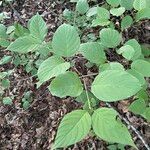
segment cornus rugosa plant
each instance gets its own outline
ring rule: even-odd
[[[145,119],[150,120],[150,109],[148,106],[148,95],[147,90],[148,84],[146,79],[150,77],[150,60],[146,57],[150,55],[148,47],[141,46],[136,39],[124,40],[122,32],[128,28],[134,23],[138,23],[139,20],[150,18],[150,11],[149,0],[109,0],[101,6],[90,7],[87,0],[71,0],[76,6],[75,12],[65,9],[64,16],[68,22],[59,26],[53,36],[52,41],[46,42],[45,40],[48,30],[45,22],[39,14],[36,15],[31,18],[28,23],[28,29],[26,29],[20,25],[13,30],[16,40],[9,44],[5,26],[1,25],[0,41],[0,45],[7,47],[7,49],[15,53],[35,53],[39,55],[46,53],[47,59],[41,63],[38,69],[37,74],[39,81],[37,84],[38,87],[47,81],[51,81],[48,87],[51,94],[60,98],[71,97],[77,101],[83,103],[83,109],[75,110],[65,115],[60,123],[53,147],[55,149],[63,147],[67,147],[75,143],[80,141],[92,133],[101,139],[111,143],[118,143],[131,146],[136,147],[126,126],[121,121],[116,110],[112,108],[103,107],[99,108],[98,105],[99,101],[103,101],[107,104],[110,102],[117,102],[123,100],[131,99],[135,101],[129,106],[129,110],[144,117]],[[76,71],[74,68],[75,57],[83,57],[87,60],[89,64],[96,67],[98,71],[90,74],[84,75]],[[89,41],[82,38],[83,28],[87,27],[90,28],[97,26],[99,27],[99,33],[98,37],[91,38]],[[116,62],[110,62],[105,53],[115,51],[117,55],[121,56],[126,65]],[[88,87],[83,77],[91,77],[92,84]],[[128,10],[132,10],[133,8],[137,11],[133,18],[129,14],[127,15]],[[78,25],[81,21],[81,17],[84,17],[84,22],[79,30]],[[116,25],[113,21],[118,17],[120,21],[120,23]]]

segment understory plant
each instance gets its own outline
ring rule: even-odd
[[[70,0],[75,6],[75,11],[73,11],[66,9],[63,14],[66,23],[59,26],[53,36],[52,41],[48,41],[46,37],[48,32],[47,25],[39,14],[37,14],[30,19],[26,28],[18,24],[8,28],[1,24],[0,29],[0,45],[5,47],[15,55],[13,61],[16,60],[16,55],[32,55],[36,56],[33,65],[38,70],[33,73],[34,77],[36,73],[38,78],[37,87],[39,87],[47,81],[51,81],[48,87],[50,93],[54,96],[62,98],[71,97],[75,100],[84,104],[82,109],[75,110],[65,115],[60,123],[52,150],[53,149],[67,147],[80,141],[88,135],[91,136],[95,136],[109,143],[118,143],[124,145],[129,145],[135,148],[137,148],[127,128],[122,122],[117,111],[108,107],[110,102],[116,103],[119,101],[126,100],[134,102],[129,107],[130,111],[143,117],[148,121],[150,121],[149,95],[147,91],[148,87],[148,82],[150,75],[150,54],[149,45],[140,45],[136,39],[129,39],[125,40],[124,33],[128,28],[134,24],[139,24],[142,19],[150,19],[150,4],[149,0],[107,0],[99,6],[99,5],[90,6],[87,0]],[[88,62],[84,65],[88,68],[94,67],[96,71],[88,74],[83,74],[76,69],[76,59],[84,58]],[[107,54],[112,52],[123,60],[110,61]],[[94,35],[96,33],[87,33],[89,29],[96,29],[100,30],[98,34]],[[99,102],[104,102],[106,107],[100,107]],[[89,77],[90,84],[86,82],[85,77]],[[129,12],[133,12],[132,16]],[[82,35],[86,32],[86,35]]]

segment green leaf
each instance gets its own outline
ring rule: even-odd
[[[59,126],[55,140],[55,142],[53,148],[54,149],[64,147],[66,147],[76,143],[80,141],[84,138],[86,137],[90,130],[91,126],[91,117],[87,111],[83,110],[76,110],[66,115],[65,116],[62,120]]]
[[[15,36],[19,37],[24,36],[30,35],[29,34],[29,33],[28,29],[27,29],[18,23],[17,23],[13,26],[15,26]]]
[[[22,53],[26,53],[35,51],[39,46],[40,44],[38,40],[31,36],[24,36],[22,37],[21,37],[16,40],[9,45],[7,49],[11,51]]]
[[[0,39],[3,38],[5,38],[3,39],[7,38],[6,29],[6,27],[2,24],[0,24]]]
[[[133,20],[131,16],[128,15],[124,17],[121,22],[121,27],[122,31],[125,29],[129,28],[133,23]]]
[[[43,61],[38,70],[38,73],[37,74],[40,81],[40,83],[42,83],[48,80],[61,74],[66,73],[64,72],[70,68],[70,63],[66,62],[65,63],[63,59],[56,56],[53,56],[49,58],[44,61]]]
[[[32,36],[41,40],[42,42],[47,34],[48,29],[47,28],[46,24],[42,17],[38,14],[34,16],[30,19],[29,24],[29,29]]]
[[[100,65],[99,69],[100,71],[101,72],[107,70],[124,70],[124,69],[123,65],[117,62],[109,62],[111,63],[107,63]]]
[[[91,24],[92,27],[101,26],[106,26],[110,24],[110,21],[105,19],[101,19],[97,17],[97,18],[92,21],[92,26]]]
[[[7,47],[9,45],[9,41],[7,40],[8,36],[6,33],[6,27],[2,24],[0,24],[0,46],[5,47]]]
[[[141,10],[136,14],[136,21],[138,21],[144,19],[150,19],[150,15],[149,11],[150,13],[150,8],[146,8]]]
[[[93,16],[97,14],[97,6],[95,7],[93,7],[89,9],[86,15],[88,17],[89,17]]]
[[[9,97],[4,97],[3,100],[3,104],[6,105],[12,105],[13,103],[11,98]]]
[[[142,115],[146,120],[150,122],[150,107],[147,107],[143,113]]]
[[[24,109],[28,109],[30,105],[29,101],[25,100],[23,103],[23,105],[22,105]]]
[[[106,0],[106,2],[110,5],[114,7],[116,7],[120,4],[120,0]]]
[[[78,51],[80,44],[80,39],[78,34],[75,28],[75,27],[72,26],[67,24],[64,24],[60,26],[56,31],[53,37],[52,44],[53,52],[58,55],[66,57],[72,56]]]
[[[120,4],[123,8],[124,6],[126,10],[131,10],[133,8],[133,4],[134,0],[120,0]]]
[[[120,7],[118,8],[114,8],[110,9],[110,13],[114,16],[118,16],[117,17],[122,15],[125,11],[125,8],[124,7]]]
[[[67,72],[58,76],[53,80],[52,81],[49,87],[49,89],[52,94],[53,95],[57,96],[61,98],[68,96],[75,97],[79,96],[82,93],[83,89],[82,84],[77,74],[73,72]]]
[[[89,10],[89,6],[87,0],[78,0],[77,4],[76,5],[76,12],[77,10],[80,14],[84,14]]]
[[[5,89],[10,87],[10,81],[7,79],[3,79],[1,83],[1,84]]]
[[[125,145],[129,145],[135,147],[136,147],[129,132],[127,128],[120,120],[116,118],[118,115],[118,113],[114,110],[110,108],[100,108],[95,111],[92,117],[92,123],[93,129],[96,135],[102,139],[109,142],[114,143],[119,143]]]
[[[130,69],[126,71],[138,79],[142,86],[146,84],[146,82],[143,75],[135,70],[131,69]]]
[[[4,55],[0,61],[0,65],[3,65],[8,63],[12,60],[12,56],[10,56]]]
[[[118,54],[122,54],[122,56],[128,60],[132,60],[133,57],[135,53],[135,51],[133,47],[129,45],[124,45],[126,46],[123,46],[119,49],[117,51]]]
[[[108,10],[102,7],[97,7],[97,14],[98,18],[105,20],[111,19],[110,18],[110,14]]]
[[[88,91],[87,93],[85,90],[75,99],[76,101],[82,103],[83,105],[84,103],[83,108],[87,110],[89,109],[88,99],[89,98],[91,106],[94,107],[99,103],[99,100],[90,92]],[[88,93],[88,97],[87,96]]]
[[[134,9],[135,9],[139,11],[145,8],[146,8],[147,2],[146,4],[146,0],[134,0],[133,5]]]
[[[131,64],[131,68],[142,74],[144,77],[150,77],[150,62],[140,59],[135,61]]]
[[[104,30],[103,28],[100,32],[100,37],[102,45],[103,45],[109,48],[113,48],[119,45],[122,39],[122,38],[119,32],[116,30],[109,28],[105,28]]]
[[[141,47],[139,43],[134,39],[131,39],[125,43],[125,45],[129,45],[129,46],[133,47],[133,48],[135,52],[133,58],[132,56],[132,60],[134,60],[138,59],[141,55]]]
[[[75,3],[79,1],[80,0],[71,0],[69,1]]]
[[[97,42],[90,42],[82,44],[81,43],[80,50],[80,51],[84,57],[90,61],[90,62],[98,64],[103,63],[105,62],[106,58],[104,50],[102,46]]]
[[[126,99],[134,95],[142,88],[140,83],[139,80],[130,74],[122,70],[108,70],[103,72],[97,76],[92,84],[91,90],[92,92],[99,100],[111,102]]]
[[[133,112],[133,113],[141,115],[145,110],[146,108],[146,104],[144,100],[145,99],[137,99],[139,100],[135,100],[129,107],[129,111]]]
[[[141,46],[142,50],[142,54],[146,57],[149,57],[150,55],[150,45],[148,44],[144,44],[142,45]]]

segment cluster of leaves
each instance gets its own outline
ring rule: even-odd
[[[60,123],[53,148],[54,149],[62,147],[66,147],[80,141],[90,133],[93,133],[105,141],[112,143],[118,143],[131,146],[136,147],[127,128],[118,117],[118,113],[114,109],[105,107],[101,108],[96,107],[99,101],[108,102],[115,102],[133,97],[134,101],[129,108],[129,110],[144,117],[148,120],[150,120],[150,108],[148,105],[148,99],[149,97],[147,91],[148,85],[145,79],[150,78],[150,60],[146,57],[150,55],[149,50],[146,46],[141,46],[136,39],[130,39],[125,42],[122,36],[122,32],[133,24],[140,20],[150,18],[149,10],[150,12],[149,0],[106,0],[107,2],[102,7],[96,6],[90,8],[87,0],[71,0],[76,6],[75,12],[65,10],[64,15],[70,22],[73,16],[73,23],[65,23],[58,27],[51,41],[46,42],[46,37],[48,30],[46,24],[40,15],[38,14],[32,17],[28,22],[27,29],[19,25],[19,31],[18,26],[13,29],[13,35],[14,41],[10,43],[10,37],[8,41],[7,31],[5,26],[1,25],[0,42],[1,46],[5,47],[13,53],[19,53],[25,55],[32,53],[38,56],[38,58],[44,55],[47,59],[43,61],[39,61],[39,65],[37,73],[39,81],[37,84],[38,87],[47,81],[52,80],[48,88],[52,95],[62,98],[69,96],[72,97],[76,97],[76,100],[83,103],[83,109],[73,111],[65,116]],[[82,81],[79,75],[72,69],[74,65],[73,60],[74,56],[80,54],[91,63],[95,65],[99,70],[98,74],[95,78],[91,86],[91,91],[87,91],[85,84],[82,84]],[[78,26],[76,21],[79,16],[87,20],[84,23],[85,26],[89,21],[88,27],[100,26],[100,30],[98,38],[93,38],[85,43],[82,43],[83,39],[79,38],[83,31],[78,32]],[[120,62],[108,62],[105,52],[115,50],[117,54],[122,56],[125,62],[128,64],[129,68],[125,68]],[[116,30],[114,22],[112,21],[114,17],[119,17],[121,21],[119,30]],[[132,10],[133,8],[137,11],[133,19],[130,15],[125,15],[128,10]],[[26,102],[25,98],[22,103]]]

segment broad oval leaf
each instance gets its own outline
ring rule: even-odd
[[[92,21],[92,26],[91,24],[92,27],[101,26],[106,26],[110,24],[110,21],[106,19],[102,19],[98,17]]]
[[[133,47],[133,48],[135,52],[132,58],[132,60],[135,60],[139,58],[141,54],[141,47],[139,43],[138,44],[137,40],[133,39],[128,40],[125,44],[125,45],[129,45],[129,46]]]
[[[150,19],[150,15],[149,11],[150,13],[150,8],[147,8],[143,9],[137,12],[136,17],[136,21],[138,21],[144,19]]]
[[[64,24],[62,25],[58,28],[54,34],[52,41],[52,44],[53,52],[58,55],[61,56],[67,57],[72,56],[76,53],[79,48],[80,44],[80,39],[78,34],[75,28],[75,27],[72,26],[67,24]]]
[[[100,64],[100,63],[104,63],[106,59],[105,53],[103,48],[99,43],[95,42],[90,42],[82,44],[81,43],[80,49],[79,49],[83,56],[93,63]]]
[[[146,108],[146,104],[144,99],[138,99],[134,101],[134,103],[133,101],[129,107],[129,111],[133,112],[133,113],[141,115],[145,110]]]
[[[93,7],[89,9],[86,15],[88,17],[89,17],[93,16],[97,14],[97,6],[95,7]]]
[[[126,46],[123,46],[119,49],[117,51],[118,54],[122,54],[123,57],[128,60],[132,60],[133,57],[135,53],[135,51],[133,47],[129,45],[124,45]]]
[[[124,7],[120,7],[118,8],[114,8],[110,9],[110,13],[114,16],[118,16],[117,17],[122,15],[125,11],[125,8]]]
[[[66,147],[80,141],[84,138],[86,137],[89,132],[91,128],[91,117],[87,111],[83,110],[76,110],[69,113],[62,119],[62,120],[59,126],[55,140],[55,142],[53,148],[54,149],[64,147]]]
[[[101,72],[107,70],[124,70],[124,66],[121,64],[117,62],[109,62],[111,63],[107,63],[100,65],[99,69],[100,71]]]
[[[112,6],[116,7],[120,4],[120,0],[106,0],[107,3]]]
[[[109,142],[114,143],[119,143],[125,145],[129,145],[135,147],[136,147],[128,130],[126,126],[118,119],[117,120],[118,113],[114,110],[110,108],[100,108],[96,110],[92,116],[92,123],[93,129],[96,135],[102,139]]]
[[[48,30],[45,22],[42,17],[38,14],[34,16],[30,19],[29,24],[29,29],[32,36],[41,40],[42,41],[43,41],[46,35]]]
[[[131,10],[133,8],[133,4],[134,0],[120,0],[120,4],[123,8],[124,6],[126,10]]]
[[[147,7],[147,3],[146,0],[134,0],[133,5],[134,9],[135,9],[139,11]]]
[[[142,74],[144,77],[150,77],[150,62],[140,59],[139,59],[135,61],[131,64],[131,68]]]
[[[138,79],[142,86],[146,84],[146,82],[143,75],[135,70],[131,69],[130,69],[126,71]]]
[[[105,101],[111,102],[126,99],[134,95],[142,88],[140,83],[138,79],[133,76],[125,71],[121,70],[106,70],[108,71],[104,71],[97,76],[94,81],[91,88],[92,93],[100,100]]]
[[[31,36],[25,36],[21,37],[17,39],[9,45],[7,49],[11,51],[22,53],[26,53],[35,51],[36,50],[37,50],[41,43],[35,38]]]
[[[68,96],[75,97],[79,96],[82,93],[83,89],[82,84],[77,74],[73,72],[67,72],[58,76],[54,79],[52,81],[49,87],[49,89],[52,95],[54,95],[61,98]]]
[[[128,28],[132,25],[133,21],[132,17],[128,15],[124,17],[121,22],[121,29],[123,30]]]
[[[77,11],[81,14],[85,14],[87,12],[89,8],[88,1],[86,0],[78,0],[78,1],[76,5],[76,11]]]
[[[66,73],[64,72],[70,68],[70,63],[66,62],[65,63],[63,59],[56,56],[53,56],[51,57],[47,59],[43,62],[42,63],[39,68],[38,71],[38,73],[37,74],[40,81],[40,83],[42,83],[52,78],[53,77],[58,76],[60,74]]]
[[[97,7],[97,15],[99,19],[107,20],[110,19],[110,14],[108,10],[102,7]]]
[[[103,45],[109,48],[113,48],[119,45],[122,39],[122,38],[119,32],[113,29],[109,28],[104,28],[106,29],[102,29],[100,32],[100,37],[102,45]]]

